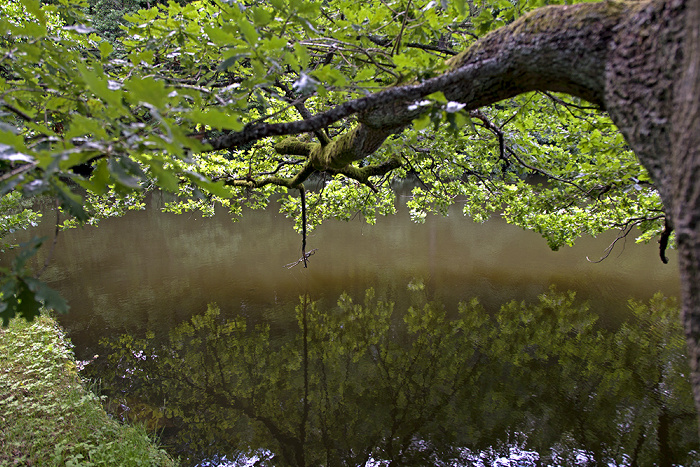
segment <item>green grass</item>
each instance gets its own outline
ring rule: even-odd
[[[143,428],[123,425],[106,414],[98,397],[86,390],[78,375],[76,364],[67,339],[53,319],[43,316],[31,323],[16,319],[6,328],[0,328],[0,466],[174,466],[174,462],[165,452],[157,448]]]

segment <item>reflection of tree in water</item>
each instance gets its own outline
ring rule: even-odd
[[[697,458],[698,441],[684,343],[674,302],[656,296],[648,305],[632,302],[629,321],[616,330],[601,329],[587,306],[575,303],[573,295],[550,291],[533,304],[505,304],[496,316],[488,316],[476,301],[460,306],[458,316],[449,319],[442,307],[416,296],[414,305],[400,317],[391,304],[376,300],[370,289],[361,305],[344,294],[333,309],[323,310],[304,297],[295,309],[300,331],[286,338],[272,340],[267,326],[249,327],[242,317],[224,321],[215,305],[174,330],[164,346],[151,336],[140,340],[126,335],[109,343],[110,354],[100,376],[115,400],[126,396],[133,415],[137,412],[164,428],[164,442],[191,461],[264,449],[276,454],[268,465],[365,465],[370,459],[387,461],[385,465],[453,465],[450,461],[466,461],[471,453],[500,443],[506,450],[508,437],[520,433],[527,437],[527,449],[538,451],[546,465],[553,456],[561,466],[573,463],[566,457],[584,453],[600,462],[609,461],[631,465],[691,465]]]

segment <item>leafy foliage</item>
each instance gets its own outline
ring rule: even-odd
[[[2,248],[5,249],[15,246],[6,242],[5,239],[16,231],[22,229],[37,226],[42,214],[30,208],[28,200],[22,198],[20,192],[12,192],[0,197],[0,237],[3,241]]]

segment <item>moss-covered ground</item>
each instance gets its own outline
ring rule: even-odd
[[[88,390],[79,376],[69,341],[55,321],[48,317],[43,316],[31,323],[16,319],[6,328],[0,328],[0,466],[174,466],[174,462],[165,452],[157,447],[143,428],[124,425],[108,416],[102,407],[100,399]]]

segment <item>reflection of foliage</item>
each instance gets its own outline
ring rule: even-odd
[[[573,292],[566,295],[551,293],[541,296],[539,304],[533,306],[511,303],[502,308],[497,318],[499,325],[493,339],[492,356],[501,360],[511,384],[500,384],[489,392],[493,399],[507,402],[494,408],[490,418],[500,418],[505,427],[515,418],[529,425],[530,440],[541,448],[559,444],[564,452],[573,452],[574,447],[583,446],[598,459],[611,458],[620,462],[625,454],[642,465],[655,461],[688,462],[683,458],[698,442],[690,423],[694,418],[684,341],[675,302],[656,295],[648,305],[631,301],[632,318],[614,333],[595,326],[596,318],[585,305],[575,305]],[[674,430],[673,439],[669,439],[669,430]]]
[[[150,408],[169,441],[191,460],[266,449],[276,454],[273,465],[364,465],[372,459],[399,465],[449,465],[475,450],[487,449],[520,432],[527,436],[527,446],[560,465],[568,465],[567,456],[582,452],[599,462],[630,462],[634,465],[692,463],[697,442],[687,365],[675,302],[657,296],[647,305],[631,301],[631,319],[615,331],[601,328],[587,306],[575,303],[573,293],[548,292],[534,305],[510,303],[490,318],[476,301],[460,306],[457,316],[448,318],[442,306],[420,299],[421,291],[416,289],[416,303],[400,319],[390,303],[377,301],[370,289],[361,305],[344,294],[334,309],[324,311],[304,297],[296,310],[300,332],[286,337],[273,336],[268,326],[249,326],[242,316],[224,321],[215,306],[172,331],[168,344],[160,345],[152,335],[143,340],[125,336],[110,343],[109,364],[113,378],[101,375],[106,384],[128,396]]]

